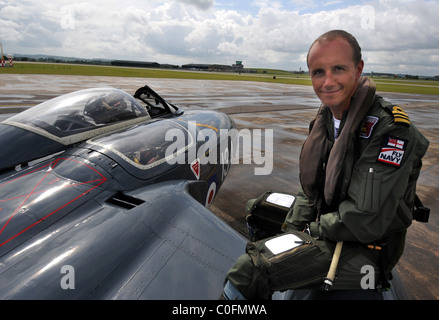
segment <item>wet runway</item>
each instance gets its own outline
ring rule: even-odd
[[[222,188],[210,209],[242,233],[246,234],[245,219],[245,202],[268,190],[295,194],[298,189],[298,162],[301,146],[308,133],[308,126],[320,105],[311,87],[269,83],[193,80],[68,76],[26,75],[12,75],[2,74],[0,89],[0,120],[24,109],[56,96],[76,90],[101,86],[110,86],[120,88],[132,94],[138,88],[147,84],[169,101],[183,108],[220,110],[231,115],[240,129],[273,129],[273,157],[265,156],[265,163],[257,163],[251,158],[251,164],[233,165]],[[397,267],[406,288],[410,299],[439,299],[439,199],[439,126],[439,96],[381,93],[385,98],[402,107],[408,114],[411,120],[430,141],[430,147],[423,161],[423,168],[418,183],[418,192],[425,206],[431,208],[430,220],[428,224],[414,222],[409,230],[405,252]],[[255,169],[273,163],[273,169],[269,175],[255,175]],[[252,144],[257,148],[260,143],[255,137]]]

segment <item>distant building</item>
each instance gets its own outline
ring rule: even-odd
[[[190,70],[207,71],[231,72],[242,72],[244,67],[242,63],[242,61],[236,61],[236,63],[232,65],[212,64],[190,64],[182,65],[182,69]]]
[[[182,65],[182,69],[191,70],[197,70],[208,71],[211,65],[207,64],[185,64],[187,65]]]
[[[115,60],[111,62],[111,65],[116,66],[134,67],[153,68],[160,68],[160,64],[156,62],[149,62],[137,61],[119,60]]]
[[[232,65],[212,64],[199,64],[195,63],[182,65],[180,69],[190,70],[205,71],[228,72],[244,72],[244,66],[241,61],[236,61],[236,63]],[[128,60],[115,60],[111,61],[111,65],[115,66],[130,67],[155,68],[174,69],[178,69],[179,67],[178,65],[164,64],[160,64],[156,62],[130,61]]]
[[[180,67],[178,65],[166,64],[160,64],[160,68],[169,69],[179,69]]]

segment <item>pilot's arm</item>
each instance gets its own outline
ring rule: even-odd
[[[303,231],[311,222],[315,221],[317,217],[317,213],[313,206],[309,204],[309,199],[305,194],[301,188],[295,198],[294,206],[290,210],[287,215],[282,229],[283,231],[296,230]]]

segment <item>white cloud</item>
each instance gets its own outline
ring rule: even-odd
[[[177,64],[196,62],[233,64],[235,60],[243,60],[245,67],[275,67],[289,70],[306,69],[305,57],[309,46],[316,37],[329,29],[342,28],[354,34],[362,46],[366,64],[365,71],[423,74],[438,75],[439,25],[436,21],[439,14],[439,1],[408,0],[404,2],[393,0],[356,1],[334,1],[328,4],[323,1],[280,0],[276,1],[252,0],[229,3],[225,0],[179,0],[163,1],[159,0],[109,1],[76,1],[58,0],[42,2],[34,0],[20,1],[0,0],[0,39],[6,52],[33,54],[39,53],[90,58],[128,59]]]

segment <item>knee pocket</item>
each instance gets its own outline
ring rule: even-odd
[[[256,268],[265,269],[270,273],[276,272],[277,268],[284,269],[284,265],[289,268],[294,268],[295,263],[303,266],[303,262],[312,260],[318,263],[319,260],[326,261],[328,256],[330,256],[329,251],[326,247],[323,242],[317,240],[305,233],[293,231],[281,235],[254,242],[249,242],[246,249]]]
[[[247,247],[247,252],[251,258],[256,268],[260,269],[269,279],[270,287],[274,290],[278,290],[291,289],[317,285],[321,282],[328,270],[332,255],[331,250],[327,247],[325,242],[316,240],[307,234],[302,232],[294,231],[293,232],[255,242],[249,243]],[[273,243],[280,245],[276,247]]]

